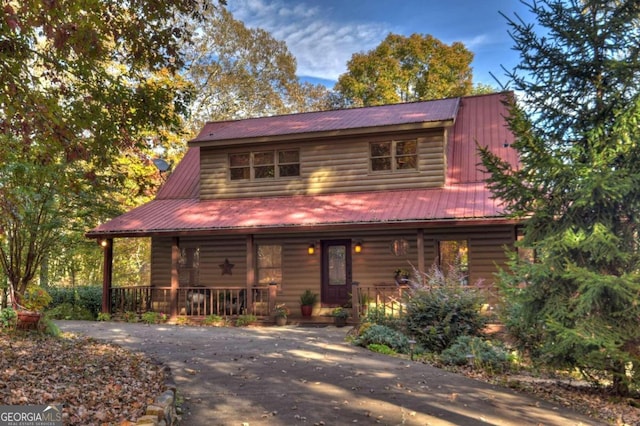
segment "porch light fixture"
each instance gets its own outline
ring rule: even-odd
[[[354,252],[357,253],[361,253],[362,251],[362,243],[361,241],[357,241],[354,247]]]
[[[308,246],[308,253],[309,255],[313,255],[315,252],[315,245],[316,244],[312,243]]]
[[[105,248],[109,245],[109,241],[106,239],[102,239],[98,240],[98,243],[101,248]]]

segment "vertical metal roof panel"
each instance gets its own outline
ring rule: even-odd
[[[159,190],[155,199],[199,198],[200,156],[198,147],[190,147],[187,151],[182,159],[175,169],[168,177],[166,181]]]
[[[511,94],[499,93],[494,94],[466,97],[461,98],[461,102],[455,124],[450,135],[448,149],[448,178],[451,183],[483,182],[488,176],[480,170],[476,143],[481,146],[488,146],[490,150],[515,166],[519,163],[516,151],[510,146],[515,138],[508,128],[504,117],[509,113],[502,101]]]
[[[219,141],[225,141],[258,137],[262,138],[295,134],[307,134],[312,133],[407,124],[445,121],[454,119],[458,110],[459,98],[452,98],[438,100],[337,110],[314,112],[247,119],[234,121],[214,122],[206,123],[202,130],[191,142],[193,143]]]

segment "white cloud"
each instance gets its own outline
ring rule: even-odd
[[[248,28],[261,28],[272,34],[274,38],[285,41],[290,51],[296,57],[298,68],[298,75],[337,81],[338,76],[346,71],[346,64],[354,53],[370,50],[379,44],[392,29],[383,23],[374,23],[351,21],[340,21],[334,16],[330,16],[331,11],[317,7],[310,7],[301,2],[291,7],[281,0],[235,0],[229,4],[229,9],[236,19],[243,21]]]
[[[491,40],[489,36],[485,34],[481,34],[473,37],[469,39],[464,39],[460,41],[465,45],[465,47],[470,50],[473,51],[481,47],[491,43]]]

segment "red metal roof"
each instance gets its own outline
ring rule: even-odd
[[[449,136],[448,155],[448,182],[453,183],[482,182],[489,176],[478,167],[480,160],[477,153],[477,146],[487,146],[493,152],[516,167],[518,163],[517,152],[510,146],[514,141],[514,136],[508,128],[504,118],[509,113],[502,101],[505,94],[492,94],[461,98],[459,110],[455,124]]]
[[[125,236],[242,230],[256,232],[275,230],[299,230],[338,226],[366,226],[386,224],[420,224],[424,226],[430,222],[449,222],[456,221],[471,222],[504,220],[499,201],[493,199],[483,180],[486,176],[478,170],[477,143],[487,147],[517,166],[516,151],[509,147],[514,138],[505,126],[504,116],[507,112],[501,101],[503,94],[457,98],[455,104],[457,113],[454,126],[450,131],[448,150],[448,171],[446,185],[441,188],[281,197],[269,197],[199,201],[199,148],[192,146],[154,200],[93,229],[87,236]],[[333,116],[337,113],[346,113],[350,110],[294,115],[285,117]],[[441,106],[454,104],[433,101]],[[313,126],[308,123],[307,130]]]
[[[199,181],[200,175],[199,171],[200,163],[199,148],[190,148],[164,184],[159,190],[155,199],[175,199],[179,198],[194,199],[199,199]]]
[[[477,184],[454,185],[433,189],[333,194],[310,196],[272,197],[199,201],[195,199],[161,199],[150,202],[95,228],[88,236],[110,235],[117,236],[130,236],[181,232],[247,230],[256,231],[274,229],[300,230],[325,226],[415,223],[437,220],[442,221],[466,221],[474,219],[495,219],[501,217],[499,202],[490,199],[490,194],[484,185]]]
[[[418,102],[339,110],[303,113],[229,121],[210,122],[206,124],[196,138],[192,140],[191,144],[198,144],[204,142],[226,141],[236,139],[259,138],[297,134],[297,135],[346,130],[360,129],[383,126],[448,121],[455,119],[458,107],[459,98],[453,98],[424,102]]]

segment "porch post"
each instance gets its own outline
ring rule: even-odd
[[[424,256],[425,258],[424,241],[424,229],[418,229],[417,234],[417,246],[418,264],[418,268],[421,273],[421,277],[423,284],[425,278],[423,274],[422,274],[425,270],[425,261]]]
[[[354,281],[351,284],[352,288],[351,292],[352,300],[352,316],[357,323],[361,322],[360,321],[360,312],[361,308],[360,304],[359,283],[360,282]]]
[[[170,294],[170,314],[171,318],[176,318],[178,315],[178,292],[179,282],[178,267],[180,256],[179,241],[179,237],[172,238],[171,253],[171,271]]]
[[[249,314],[254,314],[253,303],[253,292],[252,290],[255,283],[255,272],[254,239],[252,234],[248,234],[246,238],[246,263],[247,267],[246,276],[246,287],[247,307],[249,307]]]
[[[111,314],[111,298],[112,276],[113,248],[113,239],[106,239],[99,242],[103,250],[103,272],[102,295],[102,307],[101,309],[102,313]]]
[[[277,294],[277,287],[278,287],[277,283],[270,283],[268,289],[269,289],[268,310],[268,314],[270,315],[274,310],[276,302]]]

